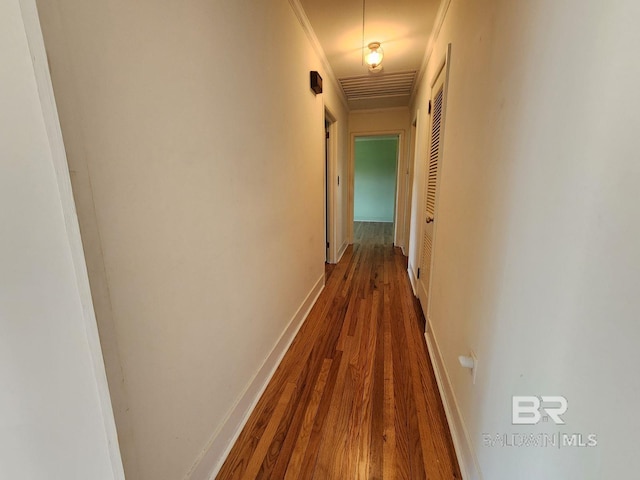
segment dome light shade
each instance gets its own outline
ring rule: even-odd
[[[365,62],[369,65],[370,69],[375,69],[381,64],[384,54],[379,42],[372,42],[368,44],[369,52],[365,56]]]

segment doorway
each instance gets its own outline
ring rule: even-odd
[[[431,275],[434,263],[433,254],[433,248],[437,227],[437,200],[440,174],[443,160],[443,147],[448,72],[450,49],[431,85],[431,93],[429,105],[430,122],[429,131],[429,146],[425,163],[424,195],[422,199],[424,219],[422,226],[420,264],[418,271],[418,295],[428,323],[430,315],[429,309],[430,303],[429,299],[431,288]]]
[[[409,160],[405,170],[405,183],[404,210],[403,240],[402,247],[405,256],[409,256],[410,252],[411,222],[413,186],[414,178],[414,167],[416,158],[417,144],[418,140],[417,133],[418,131],[417,126],[418,116],[417,113],[411,125],[410,136],[410,149]]]
[[[377,223],[392,224],[393,231],[396,221],[397,193],[398,162],[399,156],[399,134],[387,135],[357,136],[354,140],[354,170],[353,203],[353,219],[356,224],[363,223]]]
[[[330,123],[325,114],[325,170],[324,174],[325,182],[325,200],[324,204],[325,218],[325,262],[330,264],[330,227],[329,214],[330,210],[329,199],[328,179],[330,178],[329,157],[330,145],[329,147],[330,135]]]
[[[335,209],[335,200],[336,190],[339,185],[339,177],[336,173],[336,120],[329,110],[325,108],[323,138],[324,136],[324,193],[324,237],[325,259],[325,263],[336,263],[337,250],[335,243],[336,236]]]

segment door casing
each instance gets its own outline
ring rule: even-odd
[[[433,275],[435,263],[435,250],[437,234],[439,198],[444,164],[443,160],[446,123],[446,113],[451,56],[451,44],[449,44],[445,55],[438,65],[430,82],[431,90],[429,99],[433,100],[434,87],[441,74],[443,75],[443,92],[440,137],[440,148],[438,154],[438,172],[435,190],[435,199],[431,257],[428,275],[422,276],[417,282],[418,297],[426,318],[426,329],[428,330],[430,322],[431,295],[433,287]],[[421,242],[419,252],[419,266],[423,265],[424,237],[425,228],[429,228],[426,222],[426,187],[427,174],[425,177],[425,182],[421,199],[421,214],[419,218]],[[432,119],[430,115],[429,124],[429,146],[427,152],[431,147],[431,137]]]

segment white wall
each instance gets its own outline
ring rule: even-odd
[[[354,138],[359,135],[381,133],[400,133],[401,137],[399,146],[400,150],[399,156],[397,186],[396,217],[394,239],[394,244],[398,246],[407,247],[404,238],[404,216],[405,198],[407,187],[406,177],[410,151],[409,139],[410,135],[410,121],[408,108],[404,107],[367,110],[355,110],[349,113],[349,130],[350,136],[349,155],[351,172],[353,172],[354,153]],[[349,211],[349,216],[351,220],[349,225],[350,241],[353,241],[353,184],[351,184]]]
[[[91,303],[68,175],[54,106],[50,103],[50,81],[46,71],[46,61],[34,3],[30,1],[7,0],[0,3],[0,203],[0,355],[0,479],[101,480],[123,479],[114,426]]]
[[[640,63],[638,55],[640,6],[632,0],[559,2],[544,0],[526,2],[453,0],[437,41],[414,108],[428,102],[428,84],[451,41],[452,53],[440,195],[438,203],[430,315],[431,335],[439,348],[454,397],[449,399],[453,412],[457,408],[484,479],[584,479],[635,478],[640,467],[636,446],[640,423],[635,412],[640,392],[638,339],[640,335],[640,301],[637,292],[640,281],[640,228],[638,221],[640,166],[637,135],[640,130]],[[482,445],[482,433],[540,432],[597,433],[599,442],[596,448],[490,448]],[[511,395],[565,395],[570,403],[565,426],[511,426]],[[479,360],[476,385],[457,362],[457,355],[475,352]],[[424,179],[424,165],[419,165],[415,178]],[[474,459],[467,457],[465,467],[472,472]],[[414,218],[413,246],[419,232]],[[415,265],[417,252],[412,248],[410,261]],[[422,108],[420,124],[428,123]]]
[[[323,283],[324,263],[323,187],[325,103],[337,120],[338,152],[345,152],[347,112],[328,81],[323,95],[314,96],[309,87],[309,70],[318,70],[328,79],[289,4],[285,0],[244,2],[199,0],[191,2],[56,0],[39,4],[87,255],[94,298],[127,475],[138,480],[182,479],[203,455],[205,466],[197,465],[191,478],[203,478],[224,452],[239,422],[283,349],[287,341]],[[343,157],[335,171],[345,171]]]

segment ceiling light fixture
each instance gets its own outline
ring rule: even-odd
[[[368,44],[369,52],[365,56],[365,61],[369,66],[369,71],[378,71],[382,68],[381,65],[384,56],[384,52],[379,42],[372,42]]]
[[[381,46],[380,42],[370,42],[367,47],[370,50],[365,54],[364,40],[365,36],[365,22],[366,0],[363,0],[362,5],[362,54],[363,66],[365,62],[368,64],[370,72],[375,73],[380,72],[382,69],[381,63],[384,55],[384,52]]]

